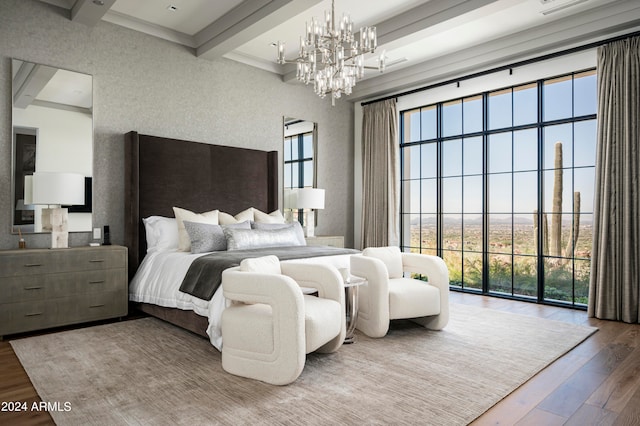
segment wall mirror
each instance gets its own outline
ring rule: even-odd
[[[92,229],[93,122],[92,117],[93,93],[92,76],[49,66],[13,59],[12,64],[12,212],[11,233],[43,233],[42,210],[48,206],[29,203],[29,183],[34,172],[76,173],[85,177],[84,204],[68,206],[68,227],[70,232],[86,232]]]
[[[316,187],[317,181],[317,123],[310,121],[292,117],[283,117],[283,133],[284,137],[283,154],[283,207],[288,220],[298,220],[295,192],[295,188]]]

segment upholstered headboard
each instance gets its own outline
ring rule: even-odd
[[[172,207],[177,206],[197,212],[202,212],[216,209],[234,214],[252,206],[268,213],[278,208],[278,166],[277,151],[264,151],[224,146],[144,135],[133,131],[125,134],[125,243],[129,250],[129,270],[131,279],[146,253],[146,240],[142,218],[154,215],[173,217]]]

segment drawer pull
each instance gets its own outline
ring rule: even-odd
[[[32,287],[25,287],[22,289],[27,290],[38,290],[43,288],[40,286],[34,286]]]
[[[34,313],[29,313],[25,314],[25,317],[32,317],[42,315],[42,312],[36,312]]]
[[[104,262],[104,259],[92,259],[88,261],[91,263],[100,263]]]
[[[42,264],[36,263],[27,263],[29,264],[24,264],[25,267],[37,267],[42,266]]]
[[[104,304],[97,304],[95,305],[90,305],[89,308],[96,308],[103,307],[106,305]]]
[[[89,284],[101,284],[105,282],[105,280],[98,280],[94,281],[89,281]]]

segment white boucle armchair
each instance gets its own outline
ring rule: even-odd
[[[320,264],[280,263],[275,256],[268,256],[270,265],[265,273],[264,258],[244,260],[240,267],[224,271],[222,277],[223,295],[233,303],[223,311],[221,322],[222,334],[222,366],[225,371],[235,375],[259,380],[276,385],[286,385],[296,380],[304,368],[307,353],[314,352],[332,353],[339,349],[345,339],[345,310],[344,287],[341,275],[335,267]],[[318,296],[303,295],[300,286],[317,289]],[[256,267],[256,262],[263,264]]]
[[[448,270],[443,260],[436,256],[401,252],[398,247],[381,247],[377,248],[366,248],[361,255],[351,256],[351,274],[366,278],[369,284],[359,289],[357,328],[369,337],[383,337],[388,333],[390,319],[409,319],[429,329],[440,330],[447,325],[449,318],[449,279]],[[429,282],[405,277],[405,273],[417,273],[427,277]]]

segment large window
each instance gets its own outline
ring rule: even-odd
[[[447,262],[452,287],[464,290],[584,307],[587,302],[591,247],[596,125],[596,78],[595,69],[431,105],[401,112],[402,194],[402,250],[439,255]]]

